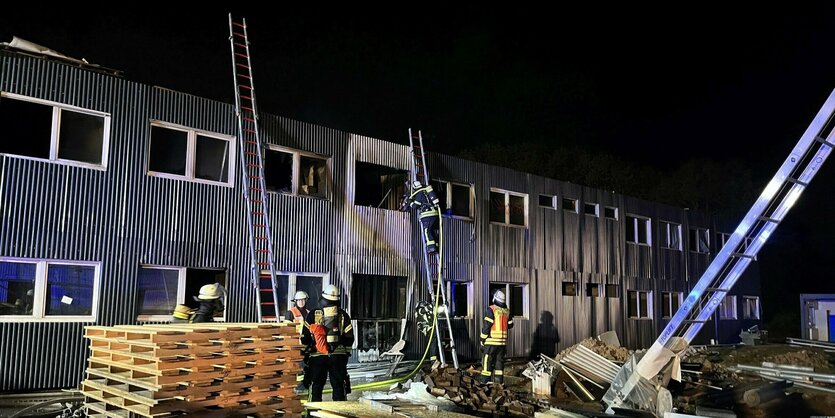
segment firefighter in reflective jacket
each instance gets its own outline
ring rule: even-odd
[[[431,185],[424,186],[418,181],[413,182],[413,190],[408,199],[409,203],[409,207],[417,207],[419,212],[419,218],[423,231],[427,249],[430,254],[438,251],[438,219],[440,215],[439,200],[435,194]]]
[[[309,295],[303,291],[297,291],[294,296],[294,306],[286,312],[285,319],[296,323],[299,328],[300,332],[306,319],[310,312],[307,306]],[[310,360],[309,356],[310,352],[306,347],[303,351],[304,357],[302,363],[303,371],[303,375],[298,377],[302,380],[294,389],[295,392],[301,394],[309,389],[312,379],[312,374],[310,370]]]
[[[486,311],[480,336],[481,344],[483,348],[483,353],[481,379],[482,383],[487,383],[491,378],[497,383],[503,383],[504,365],[504,360],[506,349],[508,330],[513,327],[513,321],[510,316],[510,312],[505,302],[505,293],[498,289],[493,296],[493,302]]]
[[[310,361],[310,368],[312,376],[312,383],[309,396],[309,400],[314,402],[322,400],[322,392],[326,381],[329,376],[334,401],[345,401],[350,390],[347,365],[354,339],[353,329],[350,316],[344,310],[339,307],[340,298],[339,289],[333,285],[329,285],[324,288],[322,295],[324,302],[323,306],[311,312],[305,322],[301,342],[311,348]]]

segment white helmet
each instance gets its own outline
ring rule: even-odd
[[[412,183],[414,189],[418,189],[422,187],[422,183],[420,181],[416,180]]]
[[[304,291],[297,291],[294,296],[294,300],[298,301],[299,300],[305,300],[309,299],[309,298],[308,294]]]
[[[499,290],[498,290],[494,293],[493,300],[493,301],[501,303],[505,303],[506,301],[505,295],[503,291]]]
[[[205,300],[211,300],[218,299],[220,296],[219,283],[213,283],[215,284],[210,284],[202,286],[199,291],[198,299]]]
[[[322,297],[328,300],[333,301],[338,301],[340,297],[340,291],[336,286],[332,285],[328,285],[323,288]]]

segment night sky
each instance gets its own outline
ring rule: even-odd
[[[278,10],[204,7],[185,13],[173,13],[152,5],[116,12],[113,3],[68,10],[45,9],[18,10],[6,5],[0,15],[0,42],[9,42],[14,35],[105,67],[122,70],[128,79],[233,103],[227,12],[247,18],[259,105],[262,111],[390,141],[406,143],[406,128],[421,128],[431,150],[454,154],[482,143],[509,144],[524,142],[579,146],[611,154],[635,163],[669,171],[688,159],[737,160],[749,166],[764,187],[835,86],[835,11],[829,6],[746,7],[726,4],[714,7],[687,5],[662,7],[592,5],[587,7],[550,4],[547,9],[447,5],[439,3],[368,8],[324,5],[306,8],[277,3]],[[835,293],[835,259],[829,251],[835,241],[834,162],[826,164],[760,255],[764,294],[763,301],[767,322],[784,312],[798,316],[798,293]]]

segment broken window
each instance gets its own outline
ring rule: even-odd
[[[562,206],[563,210],[574,213],[578,213],[578,203],[577,199],[567,198],[562,198]]]
[[[137,278],[137,297],[138,315],[142,317],[159,316],[161,320],[170,319],[174,309],[180,302],[178,291],[180,280],[180,270],[176,268],[152,267],[140,267]]]
[[[743,319],[760,319],[760,304],[759,297],[755,296],[743,296]]]
[[[676,223],[661,221],[660,220],[659,225],[661,229],[661,240],[660,247],[670,249],[681,250],[681,225]]]
[[[473,204],[472,200],[471,185],[467,184],[441,180],[432,180],[433,189],[439,201],[439,206],[443,215],[471,219],[473,215],[472,210]]]
[[[0,98],[0,125],[5,129],[4,140],[0,142],[0,153],[52,160],[68,161],[99,166],[106,166],[106,146],[109,136],[109,115],[99,112],[77,109],[70,109],[62,105],[16,95],[4,93]]]
[[[194,296],[198,296],[200,288],[205,285],[217,283],[221,285],[221,298],[225,306],[225,299],[226,271],[217,269],[185,268],[185,285],[184,304],[193,308],[199,308],[199,302],[194,300]],[[225,317],[225,310],[223,316]]]
[[[671,318],[678,310],[680,306],[683,296],[682,292],[662,292],[662,307],[661,305],[662,312],[662,318],[667,319]]]
[[[701,228],[690,228],[690,251],[698,253],[709,253],[709,230]]]
[[[265,148],[265,163],[264,167],[265,183],[267,190],[280,193],[292,194],[293,186],[293,163],[294,157],[292,153],[269,148]]]
[[[408,175],[407,171],[370,163],[357,161],[355,176],[355,195],[354,204],[392,210],[399,210],[406,190],[406,184],[408,180]]]
[[[149,174],[157,176],[179,178],[217,183],[231,184],[233,165],[233,150],[232,137],[226,137],[219,134],[211,134],[199,132],[193,129],[152,121],[148,167]]]
[[[576,296],[577,294],[577,284],[574,282],[562,282],[562,292],[563,296]]]
[[[651,292],[645,291],[628,291],[628,317],[635,319],[652,319],[651,309],[652,308],[651,301]]]
[[[0,265],[0,300],[5,300],[8,305],[0,306],[0,315],[26,316],[35,319],[54,317],[60,317],[62,321],[94,321],[96,314],[95,310],[98,293],[98,273],[99,265],[95,263],[68,261],[16,260],[1,260]]]
[[[587,215],[595,217],[599,217],[599,204],[595,203],[585,203],[584,206],[584,214]]]
[[[300,169],[299,176],[299,185],[298,194],[313,197],[324,198],[328,198],[328,178],[327,159],[304,155],[300,155],[299,162]]]
[[[400,327],[406,316],[406,286],[407,278],[403,276],[394,276],[353,274],[351,293],[353,312],[353,317],[357,322],[358,333],[357,349],[365,351],[370,350],[377,350],[377,354],[381,353],[388,349],[400,339]]]
[[[551,209],[556,209],[556,207],[555,200],[556,202],[555,196],[551,195],[546,195],[540,194],[539,197],[539,206]]]
[[[491,222],[524,227],[527,225],[528,195],[525,194],[494,189],[490,193],[490,218]]]
[[[619,292],[619,286],[616,284],[606,284],[605,287],[605,296],[608,298],[618,298],[620,297]]]
[[[588,283],[586,289],[586,295],[590,297],[598,297],[600,296],[599,289],[599,284],[595,283]]]
[[[737,319],[737,301],[735,295],[726,295],[722,300],[717,308],[719,315],[719,320],[732,320]]]
[[[626,218],[626,242],[644,245],[650,245],[650,219],[628,215]]]
[[[607,219],[613,220],[617,220],[618,218],[618,209],[614,207],[604,207],[604,217]]]
[[[500,290],[504,292],[508,308],[512,317],[528,317],[528,298],[527,289],[528,285],[524,284],[496,283],[490,283],[489,288],[489,295],[490,303],[493,303],[493,299],[495,292]]]

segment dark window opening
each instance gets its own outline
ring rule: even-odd
[[[439,201],[439,207],[444,215],[451,215],[452,212],[447,201],[447,187],[448,183],[446,181],[432,180],[431,182],[434,192],[436,196]]]
[[[509,222],[511,225],[524,226],[526,225],[525,197],[521,196],[513,195],[509,195],[509,205],[510,213]]]
[[[608,219],[614,220],[618,220],[617,208],[611,207],[605,207],[604,210],[604,217]]]
[[[555,208],[554,201],[554,196],[550,195],[544,195],[540,194],[539,197],[539,206],[545,207],[548,208]]]
[[[578,212],[578,208],[577,206],[578,202],[576,199],[566,198],[562,198],[562,209],[571,212],[576,213]]]
[[[264,167],[265,183],[267,190],[280,193],[292,193],[293,161],[293,154],[286,152],[270,149],[264,149],[265,153],[265,162]]]
[[[690,228],[690,251],[700,253],[709,253],[709,232],[707,229],[695,228]]]
[[[593,283],[588,283],[586,289],[586,295],[590,297],[596,297],[600,296],[599,291],[599,284]]]
[[[587,215],[598,217],[599,215],[599,205],[595,203],[585,203],[584,206],[584,214]]]
[[[0,315],[32,315],[37,264],[33,263],[0,262]]]
[[[451,214],[455,216],[466,217],[472,217],[471,204],[471,189],[469,185],[463,185],[452,183],[450,192],[451,196],[451,204],[450,206]]]
[[[104,129],[104,117],[65,110],[61,110],[59,143],[58,148],[58,159],[72,160],[94,164],[102,164]]]
[[[302,195],[323,198],[327,198],[327,181],[328,177],[327,160],[325,159],[301,155],[300,160],[299,189],[297,194]]]
[[[227,182],[229,175],[229,141],[201,135],[196,135],[196,142],[195,170],[194,174],[195,178],[221,182]]]
[[[158,126],[151,126],[151,142],[149,160],[149,170],[155,172],[172,174],[186,176],[187,146],[188,148],[188,132],[184,131],[171,129]]]
[[[577,292],[577,284],[574,282],[562,282],[562,290],[563,296],[576,296]]]
[[[618,285],[614,284],[606,284],[605,287],[605,291],[606,295],[604,295],[608,298],[618,298],[620,297],[619,293],[619,289]]]
[[[649,311],[650,307],[649,298],[649,292],[643,291],[628,291],[628,316],[631,318],[651,318],[651,315]]]
[[[3,128],[3,132],[0,138],[0,153],[4,153],[46,159],[50,158],[52,129],[53,107],[4,97],[0,97],[0,124]]]
[[[490,191],[490,222],[506,223],[506,215],[507,207],[505,203],[505,194],[503,193]]]
[[[262,318],[271,319],[275,319],[276,312],[275,305],[275,299],[278,300],[278,307],[279,320],[290,307],[288,297],[289,279],[289,275],[275,275],[277,288],[273,289],[270,277],[268,271],[263,271],[259,279],[260,311]],[[309,307],[319,306],[310,304]],[[276,294],[274,299],[273,290]]]
[[[510,309],[510,313],[512,317],[524,317],[524,291],[525,287],[522,285],[509,285],[510,295],[509,299],[510,303],[508,307]]]
[[[377,275],[353,274],[353,282],[351,292],[354,319],[398,319],[405,318],[406,277]]]
[[[405,186],[408,179],[408,173],[404,170],[363,162],[357,161],[355,177],[355,205],[375,207],[384,209],[399,210],[406,190]]]
[[[449,298],[452,302],[452,317],[468,317],[469,299],[468,291],[470,283],[452,282],[450,286],[450,294]]]

